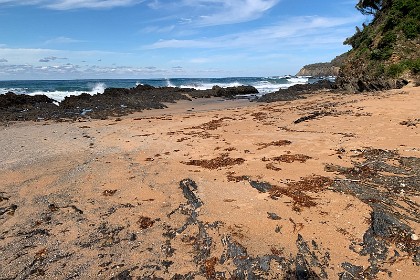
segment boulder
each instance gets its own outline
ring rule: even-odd
[[[245,86],[229,87],[223,88],[217,85],[212,87],[212,89],[205,90],[201,90],[193,91],[188,93],[191,97],[196,98],[222,97],[226,98],[231,99],[235,98],[235,96],[240,95],[245,95],[256,94],[259,92],[258,91],[255,87],[251,86]]]
[[[289,101],[306,98],[304,94],[314,93],[320,90],[332,90],[336,88],[335,84],[328,80],[322,80],[312,84],[300,84],[292,86],[286,89],[281,89],[275,92],[266,94],[261,97],[256,101],[260,102],[266,102],[285,101]]]
[[[51,99],[44,95],[36,95],[32,96],[24,94],[16,94],[12,92],[8,92],[5,94],[0,95],[0,107],[4,108],[13,107],[25,107],[32,106],[38,103],[52,103],[56,100]]]

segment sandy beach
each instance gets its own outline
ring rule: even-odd
[[[304,99],[287,102],[260,103],[244,100],[200,99],[179,101],[165,109],[150,110],[105,120],[82,119],[72,122],[39,121],[7,123],[0,128],[0,279],[362,279],[373,277],[380,279],[414,279],[420,275],[419,260],[420,113],[420,87],[408,87],[398,90],[361,94],[342,94],[325,92],[309,95]]]

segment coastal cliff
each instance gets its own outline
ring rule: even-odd
[[[317,77],[334,76],[338,76],[339,74],[340,68],[343,62],[347,55],[346,53],[334,58],[331,62],[321,63],[317,63],[306,65],[295,75],[298,76],[310,76]]]
[[[333,66],[329,63],[317,63],[313,64],[306,65],[295,75],[300,76],[311,76],[316,77],[333,76],[337,76],[339,73],[340,67]]]
[[[336,81],[338,87],[350,91],[360,91],[381,90],[401,87],[410,82],[414,85],[419,85],[420,79],[420,0],[375,0],[371,1],[361,0],[355,7],[361,12],[372,16],[373,20],[368,24],[364,24],[362,28],[356,27],[356,33],[343,43],[353,46],[342,65]]]

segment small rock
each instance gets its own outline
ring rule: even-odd
[[[277,214],[273,213],[267,212],[268,216],[269,219],[276,220],[281,220],[281,216],[280,218]]]
[[[413,241],[418,241],[419,239],[418,235],[414,234],[413,235],[412,233],[411,238]]]

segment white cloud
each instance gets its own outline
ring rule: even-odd
[[[209,57],[203,57],[199,58],[194,58],[190,60],[190,63],[200,64],[202,63],[206,63],[211,61],[211,58]]]
[[[150,0],[148,4],[149,7],[153,9],[158,9],[164,7],[164,4],[160,3],[160,1],[156,0]]]
[[[44,42],[45,45],[52,44],[64,44],[75,43],[84,42],[81,40],[79,40],[63,36],[58,37],[54,38],[48,40]]]
[[[39,60],[39,62],[49,62],[57,60],[67,60],[67,58],[63,58],[52,56],[48,57],[46,57]]]
[[[141,30],[144,33],[167,33],[173,31],[175,29],[175,25],[169,25],[167,26],[152,26],[146,27]]]
[[[110,8],[124,6],[128,6],[143,2],[145,0],[0,0],[0,4],[16,5],[40,5],[47,8],[59,10],[66,10],[84,8],[98,9],[105,8]]]
[[[184,72],[184,68],[181,66],[175,66],[171,68],[172,71],[177,72]]]
[[[3,73],[4,77],[2,78],[27,78],[31,79],[36,78],[44,78],[49,79],[53,77],[56,78],[61,78],[68,79],[80,77],[84,78],[89,77],[99,77],[103,78],[108,77],[137,77],[140,75],[148,76],[159,75],[167,75],[173,72],[183,72],[182,68],[170,69],[165,69],[154,67],[142,67],[120,66],[103,66],[93,65],[89,66],[67,63],[65,64],[60,64],[39,66],[28,64],[16,64],[0,65],[0,73]]]
[[[64,79],[97,77],[102,78],[116,78],[120,77],[123,78],[143,76],[170,76],[171,73],[183,73],[183,68],[161,68],[154,66],[149,66],[141,67],[124,65],[122,62],[120,66],[112,65],[111,61],[97,62],[103,58],[111,58],[115,57],[124,58],[128,61],[133,58],[133,54],[127,53],[122,53],[98,51],[75,51],[47,49],[22,49],[0,48],[0,67],[1,79],[41,79],[62,78]],[[97,65],[103,63],[105,65]]]
[[[239,61],[251,58],[245,53],[238,52],[234,54],[220,54],[208,55],[201,57],[195,57],[188,60],[189,63],[196,64],[202,64],[215,63],[217,64],[222,63],[226,63],[226,61],[229,65],[231,62]]]
[[[143,48],[148,49],[179,48],[191,49],[196,48],[208,49],[221,48],[225,49],[234,48],[251,48],[270,49],[270,46],[277,48],[280,46],[294,46],[302,44],[302,48],[312,45],[320,45],[337,44],[341,45],[346,36],[346,30],[350,36],[353,31],[353,24],[358,23],[361,19],[357,17],[337,18],[332,18],[314,16],[310,17],[298,17],[292,18],[274,25],[255,29],[250,31],[208,38],[179,40],[179,39],[160,40]]]
[[[196,27],[214,26],[239,23],[250,21],[260,18],[266,12],[278,4],[282,0],[185,0],[169,1],[149,0],[147,6],[152,9],[159,10],[160,12],[165,11],[171,15],[178,14],[178,23],[184,25],[192,25]]]
[[[187,2],[192,2],[192,4],[196,5],[196,2],[208,5],[216,5],[217,7],[216,12],[208,15],[202,15],[199,19],[197,24],[200,26],[209,26],[229,24],[245,22],[259,18],[267,11],[275,6],[280,0],[210,0],[206,0],[192,1],[188,0]]]
[[[38,4],[44,1],[42,0],[0,0],[0,4],[17,5],[33,5]]]
[[[0,57],[7,59],[10,64],[29,64],[40,65],[47,60],[51,61],[62,60],[66,59],[66,60],[74,62],[80,62],[83,60],[89,62],[97,62],[97,60],[105,57],[113,62],[107,61],[105,62],[110,64],[114,62],[114,58],[118,57],[122,59],[130,56],[133,54],[128,53],[92,50],[82,51],[61,50],[42,48],[0,48]],[[44,61],[40,61],[41,58]]]
[[[56,2],[45,5],[48,7],[53,9],[64,10],[82,8],[109,8],[121,6],[128,6],[143,2],[142,0],[62,0],[58,1],[48,1],[51,2]]]
[[[160,40],[157,42],[150,45],[144,47],[144,49],[153,49],[174,48],[192,48],[190,49],[199,48],[205,48],[222,47],[223,42],[219,41],[219,42],[216,40],[226,40],[221,37],[216,37],[218,38],[208,39],[198,39],[182,40],[174,39],[164,40]]]

